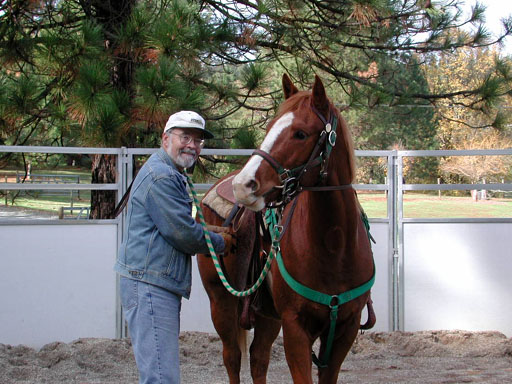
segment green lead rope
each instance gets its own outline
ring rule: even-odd
[[[228,282],[223,272],[213,245],[210,234],[207,227],[197,194],[195,190],[192,182],[189,176],[185,173],[186,178],[191,191],[196,209],[200,219],[200,222],[203,227],[206,242],[208,247],[216,270],[222,283],[229,293],[235,296],[240,297],[250,296],[252,294],[261,286],[267,275],[274,258],[274,252],[271,250],[263,269],[255,284],[245,291],[237,291]]]

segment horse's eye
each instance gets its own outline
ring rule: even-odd
[[[294,133],[294,138],[301,140],[305,140],[308,136],[304,131],[299,130]]]

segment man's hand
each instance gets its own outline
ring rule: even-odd
[[[211,225],[207,225],[208,232],[214,232],[219,234],[223,237],[225,245],[224,254],[236,252],[236,244],[237,242],[236,237],[231,231],[230,227],[224,227]]]
[[[230,228],[228,227],[224,227],[212,225],[207,225],[207,229],[209,232],[222,233],[230,233]]]
[[[229,233],[223,232],[219,234],[223,237],[225,245],[224,254],[231,253],[235,253],[236,251],[237,240],[235,236]]]

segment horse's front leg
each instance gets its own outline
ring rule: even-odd
[[[222,286],[218,286],[213,294],[210,290],[210,301],[211,315],[214,326],[221,339],[223,347],[223,360],[229,379],[229,384],[240,384],[240,376],[242,352],[240,348],[240,341],[241,337],[245,337],[244,331],[238,326],[238,298],[229,294]]]
[[[281,328],[281,322],[278,320],[265,317],[257,313],[254,329],[254,337],[250,347],[250,362],[251,374],[254,384],[266,384],[266,379],[272,346],[274,341],[278,335]]]
[[[294,384],[312,384],[312,360],[311,353],[313,340],[309,336],[298,320],[298,313],[282,313],[283,340],[286,359],[290,370]]]
[[[326,368],[320,368],[318,373],[319,377],[319,384],[336,384],[341,366],[356,338],[360,327],[361,312],[355,311],[352,314],[337,325],[336,333],[330,356]],[[321,345],[319,353],[319,356],[323,356],[326,346],[327,336],[327,332],[321,336]]]

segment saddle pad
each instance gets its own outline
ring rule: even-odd
[[[228,217],[234,205],[234,203],[225,197],[226,193],[222,196],[219,192],[219,187],[224,184],[231,188],[231,184],[232,178],[236,175],[232,175],[222,182],[213,187],[203,198],[202,202],[214,211],[221,217],[225,219]],[[223,188],[228,189],[227,186]],[[232,190],[231,193],[232,196]]]
[[[233,179],[236,174],[234,174],[227,178],[217,185],[217,193],[226,200],[227,200],[233,204],[233,205],[236,204],[236,200],[234,196],[233,191],[232,183]]]

